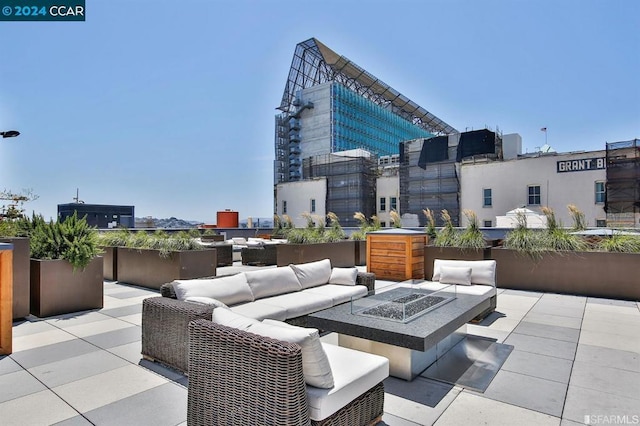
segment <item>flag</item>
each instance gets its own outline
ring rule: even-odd
[[[548,130],[546,129],[548,128],[544,127],[540,129],[541,131],[545,132]]]

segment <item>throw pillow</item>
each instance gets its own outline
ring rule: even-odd
[[[297,344],[301,346],[302,352],[303,373],[305,381],[308,385],[320,388],[330,388],[334,386],[334,381],[329,362],[326,354],[319,339],[319,334],[317,329],[298,327],[283,322],[266,319],[261,323],[251,325],[247,331],[263,336],[272,338],[283,341]]]
[[[222,325],[235,328],[246,331],[252,325],[260,322],[252,318],[246,317],[233,311],[229,309],[214,308],[212,315],[212,321]]]
[[[443,284],[471,285],[471,277],[472,269],[468,267],[442,266],[440,272],[440,277],[439,282]]]
[[[358,269],[354,267],[348,268],[344,268],[334,267],[331,272],[331,275],[329,281],[330,284],[352,285],[356,285]]]
[[[275,267],[277,268],[266,269],[255,271],[245,273],[248,284],[256,300],[270,296],[288,293],[301,290],[301,285],[292,269],[288,267]]]
[[[296,275],[301,285],[302,289],[308,288],[324,284],[328,282],[332,272],[330,260],[328,259],[323,259],[323,260],[294,265],[295,264],[289,265]]]
[[[197,296],[191,296],[186,298],[185,297],[184,301],[201,304],[206,305],[210,305],[216,307],[227,308],[229,307],[225,304],[215,299],[209,297]]]
[[[235,275],[213,279],[202,279],[176,280],[172,282],[176,295],[177,299],[184,300],[188,297],[210,297],[228,305],[234,305],[240,303],[253,301],[254,297],[243,272]]]

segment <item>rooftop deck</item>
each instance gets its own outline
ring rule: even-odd
[[[640,423],[640,303],[634,302],[498,289],[498,309],[481,323],[467,326],[469,333],[493,338],[516,347],[484,393],[419,377],[411,382],[390,378],[385,381],[385,410],[382,425],[458,425],[462,424],[523,425],[631,424]],[[104,285],[104,309],[44,319],[33,318],[13,324],[13,355],[0,357],[0,425],[186,425],[188,378],[174,371],[141,359],[141,303],[144,298],[158,295],[156,291],[106,281]],[[218,268],[218,275],[257,267],[241,266],[237,261],[234,266]],[[381,281],[375,285],[389,284]]]

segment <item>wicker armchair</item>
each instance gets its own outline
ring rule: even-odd
[[[189,380],[187,422],[194,425],[336,425],[352,426],[375,424],[382,418],[384,400],[384,389],[382,381],[329,417],[320,421],[310,420],[305,384],[303,375],[301,350],[298,345],[284,342],[223,326],[207,320],[198,320],[189,324],[189,357],[190,373]]]
[[[143,300],[142,321],[142,357],[148,360],[161,363],[185,373],[188,371],[188,325],[190,321],[201,318],[210,319],[212,314],[213,307],[176,300],[176,296],[172,284],[163,284],[160,289],[162,297],[153,297]],[[371,292],[375,285],[375,273],[358,272],[356,284],[365,285]],[[301,326],[306,326],[306,316],[286,320],[287,322]],[[222,276],[217,276],[210,279],[222,278]]]

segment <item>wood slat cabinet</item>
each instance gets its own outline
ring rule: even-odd
[[[372,232],[367,234],[367,271],[375,273],[377,279],[400,281],[412,279],[424,279],[424,248],[427,242],[427,234],[422,232],[402,229],[394,229]]]

